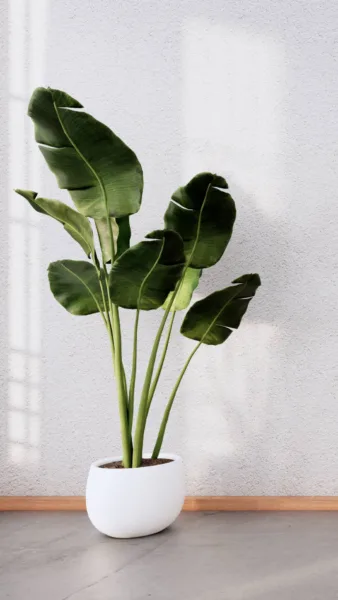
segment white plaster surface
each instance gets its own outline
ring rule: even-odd
[[[72,317],[55,302],[48,289],[46,269],[50,261],[62,258],[81,258],[81,251],[56,222],[37,218],[12,191],[13,187],[30,187],[45,195],[65,199],[33,146],[31,126],[24,115],[29,95],[37,84],[62,88],[83,102],[88,110],[111,127],[136,151],[143,166],[146,180],[142,212],[132,218],[135,241],[160,224],[171,192],[200,170],[214,170],[226,176],[237,204],[238,217],[234,235],[223,262],[204,274],[198,297],[223,286],[244,272],[259,271],[263,284],[242,325],[224,346],[202,348],[181,386],[163,449],[181,454],[186,462],[188,494],[241,495],[338,494],[338,357],[337,304],[338,282],[337,53],[338,4],[333,0],[242,0],[165,0],[11,0],[0,5],[0,178],[1,182],[0,325],[1,402],[0,407],[0,494],[5,495],[82,494],[89,464],[97,458],[119,451],[119,429],[108,344],[99,317]],[[192,343],[179,335],[177,327],[168,363],[154,404],[145,447],[150,450],[167,397]],[[143,372],[159,314],[142,314],[140,367]],[[125,355],[130,352],[132,312],[123,313]]]

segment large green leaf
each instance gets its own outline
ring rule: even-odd
[[[134,152],[106,126],[87,113],[80,110],[82,106],[79,102],[60,90],[37,88],[33,93],[29,104],[28,113],[35,125],[35,137],[51,171],[55,174],[60,188],[68,190],[79,211],[86,216],[101,218],[108,215],[118,218],[138,212],[141,203],[143,184],[142,168]]]
[[[171,307],[171,312],[186,309],[189,305],[194,291],[198,285],[199,281],[202,271],[199,269],[195,269],[188,267],[183,278],[182,283],[178,282],[176,287],[178,286],[179,288],[173,303]],[[164,310],[167,308],[172,298],[172,295],[176,292],[170,292],[163,306]]]
[[[117,258],[126,250],[130,247],[131,230],[129,220],[129,216],[118,218],[110,218],[114,241],[115,258]],[[104,262],[110,262],[112,257],[111,254],[111,245],[109,229],[107,219],[96,219],[95,221],[103,253]]]
[[[97,273],[94,267],[91,263],[84,261],[62,260],[50,264],[48,270],[48,274],[51,291],[56,299],[66,310],[74,315],[86,315],[98,312],[102,305],[102,297],[100,291],[99,281]]]
[[[112,302],[120,306],[126,308],[149,310],[155,309],[161,306],[170,292],[174,289],[181,276],[184,265],[183,243],[180,237],[175,231],[161,230],[152,232],[146,236],[146,240],[132,247],[123,253],[119,259],[113,264],[110,274],[110,285]]]
[[[38,197],[37,193],[32,191],[16,189],[15,191],[20,195],[23,196],[36,211],[43,214],[48,215],[62,223],[65,229],[81,246],[88,257],[93,251],[94,243],[92,230],[89,220],[83,215],[60,201]]]
[[[165,215],[165,228],[177,231],[183,239],[186,257],[189,261],[190,266],[196,268],[205,268],[214,265],[222,256],[230,240],[236,215],[235,203],[227,191],[228,185],[222,177],[209,173],[199,173],[187,185],[178,189],[174,194]]]
[[[216,292],[197,302],[190,308],[181,326],[181,333],[187,337],[211,345],[215,345],[223,343],[231,334],[233,330],[239,327],[241,320],[247,309],[249,302],[255,294],[257,289],[262,284],[258,274],[247,274],[231,282],[235,285]]]

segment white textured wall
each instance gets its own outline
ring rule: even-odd
[[[334,494],[338,492],[338,383],[337,280],[338,273],[337,60],[338,8],[334,0],[242,0],[165,0],[15,0],[1,1],[0,138],[1,219],[0,288],[1,442],[0,471],[1,494],[82,494],[89,463],[95,458],[119,451],[117,410],[107,341],[99,317],[72,317],[55,302],[48,290],[46,267],[52,259],[81,257],[73,241],[54,223],[36,217],[11,191],[14,186],[37,188],[44,195],[63,197],[33,146],[30,125],[24,115],[29,95],[36,84],[62,88],[82,101],[90,112],[110,125],[136,151],[144,167],[146,185],[142,212],[132,219],[135,240],[159,225],[172,190],[200,170],[216,170],[228,178],[239,211],[233,240],[222,263],[205,273],[198,293],[204,295],[246,272],[259,271],[263,284],[240,329],[223,347],[201,349],[181,388],[164,446],[183,455],[187,465],[189,494]],[[150,449],[163,408],[179,368],[193,343],[177,334],[152,415],[146,446]],[[142,314],[141,363],[143,370],[159,315]],[[132,312],[124,313],[126,354],[130,348]]]

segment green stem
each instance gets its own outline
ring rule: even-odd
[[[165,326],[168,315],[177,295],[184,278],[186,272],[190,264],[197,245],[200,233],[202,216],[204,207],[207,200],[211,184],[209,184],[200,210],[196,232],[196,236],[193,247],[183,270],[179,285],[177,285],[160,324],[154,343],[150,357],[146,374],[139,407],[138,415],[135,433],[135,439],[133,457],[133,467],[139,467],[142,460],[143,444],[145,427],[148,413],[148,400],[151,382],[155,364],[157,353],[163,330]]]
[[[131,467],[132,451],[131,437],[129,433],[127,400],[126,378],[122,359],[121,336],[120,322],[119,320],[118,307],[112,304],[110,296],[110,292],[107,269],[103,261],[103,271],[105,276],[105,280],[110,309],[108,309],[107,303],[104,305],[107,307],[108,329],[112,353],[113,363],[116,381],[118,397],[118,401],[121,429],[121,433],[123,456],[123,463],[126,469]],[[104,291],[102,287],[102,292],[105,303],[106,301]]]
[[[198,243],[201,228],[202,216],[203,212],[208,196],[211,185],[210,183],[207,188],[203,202],[200,211],[197,224],[196,235],[194,243],[188,259],[182,274],[180,282],[175,291],[173,295],[172,300],[169,304],[169,311],[171,307],[181,286],[188,268],[189,268],[191,262]],[[186,363],[183,369],[169,401],[161,427],[159,434],[160,437],[163,424],[164,430],[163,428],[162,440],[166,425],[170,412],[172,404],[176,394],[177,390],[185,372],[193,356],[202,342],[200,342],[188,358]],[[168,414],[165,421],[166,412]],[[159,448],[160,449],[162,441],[161,440]],[[156,449],[157,443],[155,447]]]
[[[110,340],[113,357],[114,360],[115,351],[111,319],[108,305],[106,299],[106,294],[104,293],[104,289],[102,283],[101,274],[102,276],[101,267],[99,261],[94,248],[93,247],[92,254],[92,260],[97,272],[101,294],[105,312],[106,318],[104,318],[105,324],[107,329],[110,336]],[[104,267],[103,270],[106,274],[106,270],[104,261],[103,250],[100,242],[102,261]]]
[[[128,412],[129,410],[129,431],[132,432],[133,423],[134,405],[135,385],[136,381],[137,367],[137,355],[138,333],[138,329],[140,310],[138,307],[136,314],[134,328],[133,346],[132,369],[130,382]]]
[[[110,311],[107,302],[106,303],[107,308],[108,312],[108,319],[109,327],[111,331],[113,339],[114,340],[114,322],[112,308],[112,303],[110,298],[109,279],[108,273],[106,267],[105,263],[103,268],[104,272],[106,289],[106,293],[108,298],[108,303],[111,308]],[[128,395],[127,390],[127,382],[124,367],[122,362],[123,380],[126,400]],[[113,342],[113,349],[114,347],[114,341]],[[103,289],[102,292],[103,294]]]
[[[99,282],[101,293],[103,299],[104,309],[104,313],[100,308],[100,312],[104,321],[106,328],[108,329],[110,321],[109,320],[109,315],[108,315],[106,302],[104,298],[104,294],[103,290],[102,283],[99,278]],[[98,276],[99,277],[99,273]]]
[[[173,294],[172,298],[165,312],[156,335],[150,356],[147,369],[141,396],[135,432],[134,442],[133,463],[133,467],[139,467],[142,461],[143,443],[145,426],[148,412],[148,400],[151,382],[155,364],[158,349],[165,324],[172,305],[177,294]]]
[[[195,353],[196,353],[202,342],[199,342],[195,347],[189,356],[178,378],[170,397],[167,405],[165,411],[161,424],[157,438],[152,455],[152,459],[157,459],[162,445],[165,432],[171,409],[175,398],[180,384],[187,369]]]
[[[213,320],[211,322],[201,338],[199,342],[195,347],[189,356],[181,372],[170,397],[162,420],[158,436],[155,445],[152,456],[152,458],[157,458],[160,451],[167,423],[169,416],[178,388],[187,369],[191,360],[198,349],[204,341],[207,336],[209,332],[217,322],[222,313],[232,300],[236,293],[235,288],[233,294],[217,313]]]
[[[157,386],[162,370],[166,356],[168,348],[172,330],[175,317],[177,311],[173,311],[172,316],[167,334],[167,335],[163,349],[162,355],[154,378],[150,388],[148,399],[147,414],[148,414],[151,404],[154,395],[156,390]]]
[[[115,358],[114,363],[117,386],[119,410],[121,426],[121,432],[123,455],[123,464],[126,469],[132,467],[132,443],[129,428],[129,421],[127,397],[127,390],[126,379],[122,356],[122,349],[121,328],[118,307],[112,303],[107,271],[105,268],[107,290],[112,318],[113,324],[113,329],[115,348]],[[112,265],[115,259],[115,250],[111,220],[107,214],[107,223],[110,237]]]
[[[121,425],[121,431],[123,454],[123,464],[125,468],[130,468],[132,465],[132,454],[131,437],[129,432],[128,419],[128,410],[126,398],[125,378],[124,374],[122,358],[121,337],[121,333],[118,310],[117,306],[113,304],[112,309],[114,328],[115,352],[115,370],[117,386],[119,410]]]
[[[103,259],[104,270],[108,296],[110,312],[112,317],[112,321],[113,337],[109,331],[112,347],[115,346],[114,359],[115,373],[117,382],[117,386],[119,406],[123,452],[123,463],[126,468],[131,467],[131,441],[129,433],[128,421],[127,400],[124,369],[123,368],[121,344],[121,334],[118,307],[112,304],[106,267]],[[80,150],[69,134],[60,116],[58,108],[55,102],[53,102],[54,109],[60,124],[64,133],[74,149],[92,173],[100,187],[106,210],[108,228],[110,237],[112,261],[113,264],[115,256],[114,242],[111,222],[108,209],[108,201],[105,187],[100,177],[96,171]]]

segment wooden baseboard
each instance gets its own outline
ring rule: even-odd
[[[286,511],[338,511],[338,496],[288,496],[284,497],[264,496],[202,496],[200,497],[187,497],[184,506],[184,510],[189,511]]]
[[[338,496],[293,496],[282,497],[260,496],[194,496],[186,497],[183,510],[188,511],[338,511]],[[85,500],[82,496],[2,496],[0,500],[0,511],[85,511]]]

